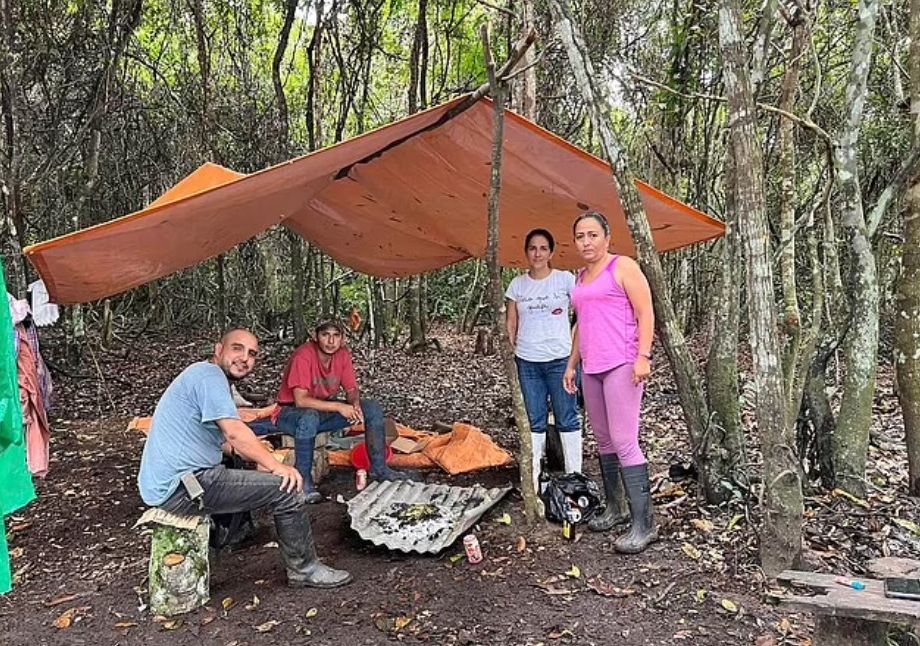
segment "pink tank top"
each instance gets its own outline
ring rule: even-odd
[[[614,270],[620,256],[614,256],[605,269],[589,284],[584,284],[584,269],[579,275],[570,300],[577,314],[579,346],[583,370],[586,374],[598,374],[628,363],[634,363],[638,356],[638,327],[634,310],[624,289],[615,281]]]

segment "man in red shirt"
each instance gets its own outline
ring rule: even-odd
[[[313,454],[317,434],[342,429],[363,421],[365,428],[365,439],[371,464],[371,478],[381,480],[396,480],[409,479],[408,474],[391,469],[386,464],[386,443],[383,411],[377,401],[360,398],[351,353],[344,345],[344,329],[338,321],[328,320],[316,326],[314,338],[299,347],[292,356],[285,370],[277,399],[280,411],[275,422],[281,432],[295,436],[296,465],[304,479],[304,493],[309,504],[320,502],[324,499],[315,489],[312,477]],[[345,401],[336,398],[343,389],[345,393]]]

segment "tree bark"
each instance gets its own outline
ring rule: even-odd
[[[861,497],[865,491],[865,469],[875,387],[878,341],[879,289],[876,263],[864,216],[858,166],[858,140],[866,97],[876,19],[879,4],[878,0],[859,0],[859,15],[848,83],[845,94],[850,110],[834,152],[834,162],[842,205],[842,224],[848,241],[850,260],[847,289],[851,323],[844,347],[846,369],[843,381],[843,393],[836,431],[834,435],[834,467],[836,484],[843,489]]]
[[[702,375],[691,354],[679,325],[668,289],[668,281],[655,248],[648,221],[641,204],[627,157],[618,144],[609,121],[611,112],[610,105],[600,87],[581,35],[573,20],[566,0],[552,0],[552,9],[556,18],[557,28],[566,49],[569,62],[602,148],[603,155],[611,165],[613,179],[621,200],[633,241],[637,250],[638,262],[650,285],[654,301],[656,323],[673,371],[694,450],[695,463],[700,474],[700,483],[707,500],[719,500],[721,483],[715,478],[710,466],[713,462],[709,455],[714,449],[709,441],[709,413],[702,385]]]
[[[899,400],[903,415],[908,457],[909,477],[908,481],[910,496],[920,496],[920,176],[915,175],[907,195],[903,221],[902,267],[897,287],[897,303],[895,321],[895,362]],[[910,83],[910,107],[913,118],[913,148],[920,148],[920,0],[910,0],[910,26],[911,44],[909,57],[911,74]]]
[[[529,419],[527,415],[513,351],[505,324],[505,301],[501,275],[502,270],[499,258],[501,175],[504,135],[504,106],[507,91],[505,82],[497,79],[495,65],[491,52],[488,24],[484,24],[481,31],[494,111],[494,124],[491,161],[491,176],[488,211],[487,262],[490,274],[490,292],[494,314],[493,333],[498,342],[499,351],[511,391],[513,412],[520,443],[519,467],[526,520],[531,527],[543,518],[543,505],[534,488],[532,461],[533,452]]]
[[[756,393],[756,416],[763,447],[763,526],[760,549],[762,567],[768,576],[777,576],[782,570],[796,567],[801,552],[803,504],[800,471],[794,448],[795,438],[787,421],[779,349],[776,336],[776,314],[763,182],[762,153],[756,130],[754,101],[741,27],[741,12],[738,0],[722,0],[719,9],[719,29],[725,84],[729,107],[729,134],[735,169],[735,193],[740,235],[745,250],[750,339]]]

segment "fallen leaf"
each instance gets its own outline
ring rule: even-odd
[[[209,615],[204,617],[203,617],[200,623],[201,626],[205,626],[212,622],[216,619],[216,615],[212,614]]]
[[[734,613],[738,612],[738,608],[736,604],[732,601],[726,598],[722,598],[721,603],[722,607],[729,612]]]
[[[611,584],[598,577],[586,581],[586,586],[593,591],[600,595],[605,597],[622,598],[635,594],[635,590],[631,588],[621,588]]]
[[[413,621],[413,617],[398,616],[394,621],[394,630],[401,630],[407,626]]]
[[[692,519],[691,524],[697,529],[705,534],[709,534],[713,531],[714,527],[713,523],[707,519]]]
[[[460,554],[456,554],[449,557],[450,563],[455,564],[461,560],[465,557],[465,554],[461,553]]]
[[[504,513],[498,520],[499,523],[510,526],[512,524],[512,520],[510,514],[506,513]]]
[[[516,549],[518,553],[522,553],[526,550],[527,546],[526,540],[523,536],[519,536],[516,545]]]
[[[726,527],[726,531],[731,531],[736,528],[739,522],[745,518],[743,514],[735,514],[731,519]]]
[[[185,561],[185,556],[181,554],[175,553],[171,553],[166,555],[163,559],[163,563],[168,567],[173,567],[178,565]]]
[[[581,578],[581,571],[578,566],[573,564],[570,570],[568,570],[565,574],[572,578]]]
[[[281,623],[280,621],[276,620],[270,620],[254,627],[255,630],[260,633],[264,633],[272,631],[275,627]]]
[[[76,613],[76,608],[70,608],[55,619],[54,624],[58,629],[67,629],[72,625],[74,617]]]
[[[708,590],[704,589],[698,589],[696,592],[696,598],[697,602],[701,603],[705,601],[708,596]]]
[[[176,619],[167,621],[162,624],[166,630],[175,630],[181,627],[184,623],[182,619]]]
[[[12,560],[20,559],[24,554],[24,548],[20,547],[16,547],[9,551],[9,555]]]
[[[228,610],[236,604],[236,600],[231,597],[227,597],[221,600],[221,605],[224,610]]]
[[[841,497],[846,499],[852,503],[863,508],[867,509],[871,508],[868,502],[862,499],[855,496],[854,495],[839,488],[835,488],[832,492],[833,496]]]
[[[312,618],[318,615],[318,610],[316,607],[312,607],[306,611],[305,616],[307,618]]]
[[[125,621],[127,622],[119,622],[114,625],[115,628],[125,629],[138,626],[138,622]]]
[[[916,535],[920,535],[920,526],[913,522],[909,520],[895,517],[891,519],[894,523]]]
[[[689,543],[684,542],[682,546],[682,551],[690,558],[694,560],[699,560],[701,557],[701,553],[696,547]]]

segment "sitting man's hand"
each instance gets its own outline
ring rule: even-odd
[[[280,489],[288,493],[303,492],[303,478],[300,472],[294,467],[279,463],[270,472],[282,478]]]
[[[337,412],[345,418],[349,423],[353,425],[364,421],[363,411],[361,410],[360,405],[354,405],[347,403],[340,403]]]

